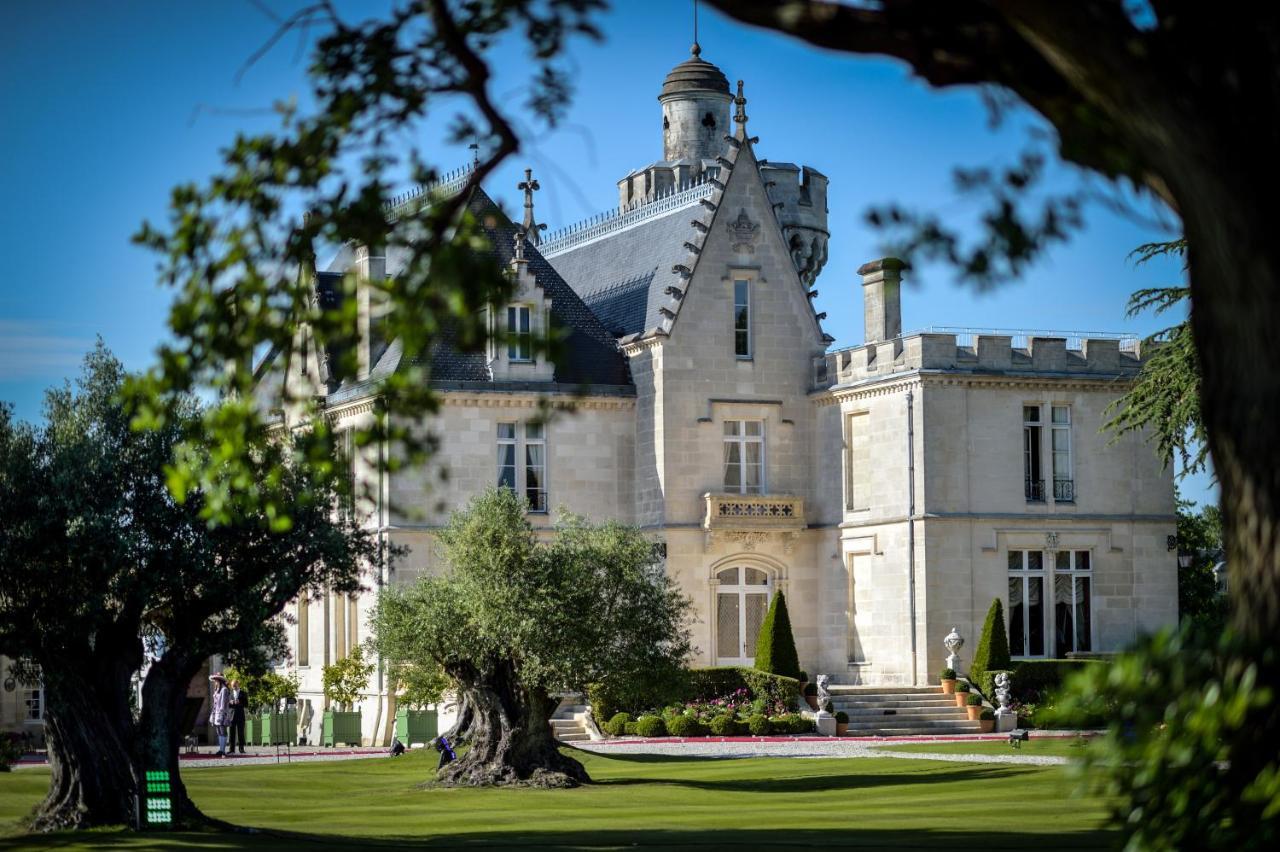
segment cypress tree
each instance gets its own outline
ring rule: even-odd
[[[989,608],[970,670],[970,681],[976,685],[980,685],[984,674],[989,671],[1006,670],[1010,668],[1011,662],[1001,599],[996,597]]]
[[[755,654],[755,668],[761,671],[798,679],[800,674],[800,668],[793,635],[784,595],[780,590],[774,597],[759,633]]]

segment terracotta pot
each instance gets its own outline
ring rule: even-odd
[[[843,736],[847,735],[848,727],[849,727],[848,723],[837,722],[836,727],[836,736]]]
[[[956,681],[955,679],[947,679],[945,680],[941,680],[941,685],[943,694],[954,694]]]
[[[979,719],[980,725],[980,733],[991,733],[994,729],[995,723],[995,719]]]
[[[980,721],[979,717],[984,708],[980,705],[967,705],[966,708],[969,720],[972,721]]]
[[[954,692],[955,702],[957,707],[965,707],[966,705],[969,692]]]
[[[810,695],[806,695],[805,698],[807,703],[811,709],[816,711],[818,708],[818,700],[817,696]]]

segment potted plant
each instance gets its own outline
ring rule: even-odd
[[[288,699],[296,699],[300,681],[296,674],[280,675],[274,672],[269,672],[258,679],[260,696],[256,701],[261,712],[258,729],[258,742],[262,745],[295,744],[297,735],[297,716],[296,705],[289,704]]]
[[[981,711],[978,720],[980,724],[980,729],[981,733],[992,733],[995,723],[995,716],[994,711],[988,708]]]
[[[950,668],[944,668],[941,673],[940,680],[943,694],[954,694],[957,676],[955,670]]]
[[[818,710],[818,692],[816,683],[811,682],[807,682],[804,688],[803,693],[806,702],[812,710]]]
[[[333,746],[339,743],[362,745],[361,713],[352,709],[362,692],[373,669],[373,665],[364,663],[360,649],[356,648],[349,656],[323,668],[322,675],[324,697],[330,702],[330,708],[325,710],[322,720],[322,745]]]
[[[983,700],[980,694],[975,693],[971,693],[967,696],[966,703],[966,708],[968,715],[969,721],[978,721],[983,708],[982,706]]]
[[[438,721],[437,712],[432,705],[438,705],[449,685],[448,679],[438,667],[407,663],[394,668],[392,674],[397,690],[397,707],[395,715],[395,737],[407,746],[419,743],[426,745],[438,735]]]
[[[849,718],[845,711],[840,711],[835,714],[836,724],[836,736],[845,736],[848,730]]]
[[[966,706],[968,695],[971,689],[970,684],[966,681],[957,681],[954,688],[955,692],[955,702],[957,707],[962,707]]]

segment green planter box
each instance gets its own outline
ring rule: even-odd
[[[361,745],[362,736],[361,715],[359,711],[349,712],[326,710],[322,720],[322,746],[330,747],[340,744]]]
[[[419,711],[402,708],[397,711],[395,719],[395,737],[407,746],[418,743],[426,744],[436,737],[438,732],[437,715],[436,710],[425,710]]]
[[[259,744],[265,746],[289,744],[296,744],[297,716],[297,710],[292,710],[285,712],[274,712],[262,713],[259,718]]]
[[[259,717],[253,714],[246,714],[245,725],[245,741],[249,744],[260,744],[261,730],[261,723]]]

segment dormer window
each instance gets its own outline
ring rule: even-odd
[[[512,305],[507,307],[508,357],[509,361],[516,361],[527,362],[532,360],[532,341],[530,307],[525,305]]]

